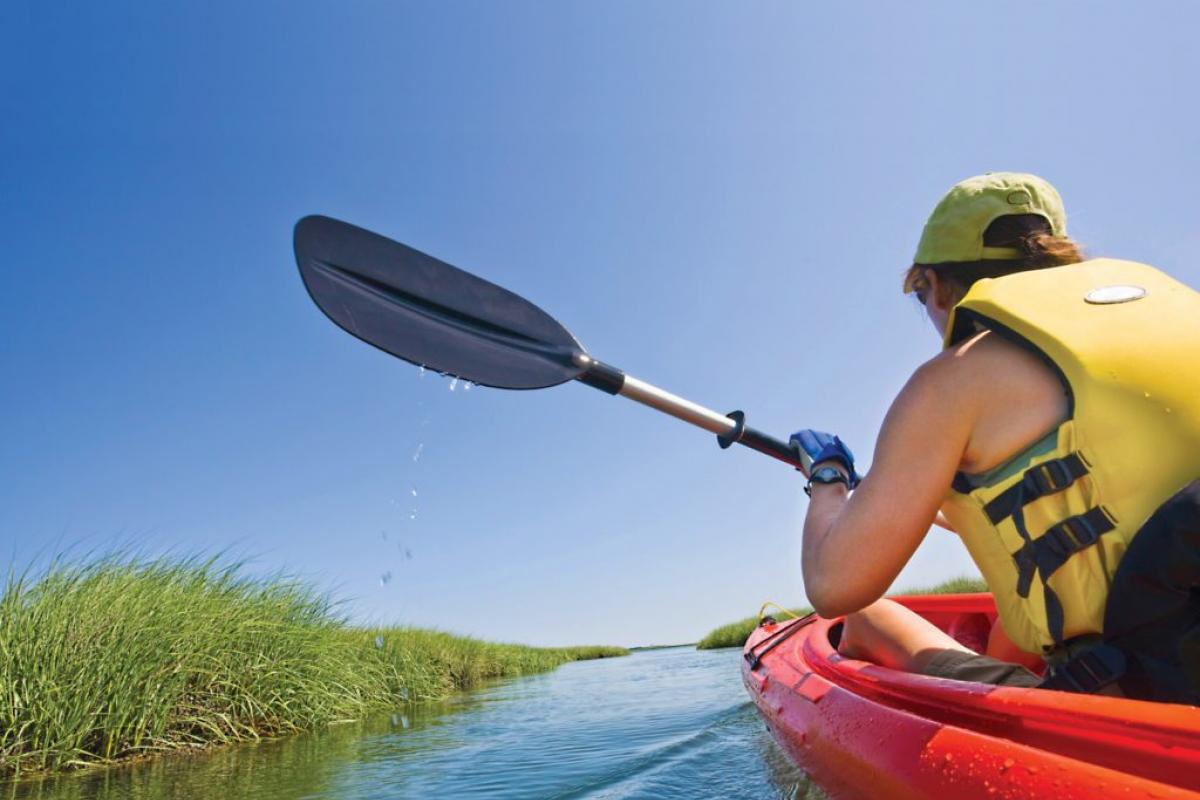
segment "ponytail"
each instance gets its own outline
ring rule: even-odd
[[[961,298],[978,279],[999,277],[1025,271],[1063,266],[1084,261],[1086,257],[1081,247],[1070,238],[1054,236],[1046,219],[1039,215],[1003,215],[992,222],[983,234],[983,244],[988,247],[1004,247],[1016,249],[1020,255],[1014,259],[949,262],[934,264],[913,264],[905,273],[904,286],[907,292],[920,280],[924,270],[934,270],[940,283]]]

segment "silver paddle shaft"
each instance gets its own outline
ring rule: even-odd
[[[631,376],[627,375],[618,394],[699,427],[719,436],[732,433],[738,425],[733,419]]]
[[[611,394],[625,397],[715,434],[722,449],[736,443],[744,445],[789,464],[806,474],[810,472],[811,460],[803,450],[762,433],[745,425],[745,415],[739,411],[722,414],[629,375],[616,368],[578,352],[572,357],[576,364],[586,370],[577,380]]]

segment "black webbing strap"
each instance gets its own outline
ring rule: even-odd
[[[1071,453],[1061,458],[1052,459],[1028,468],[1019,480],[987,503],[982,509],[994,526],[1010,516],[1023,542],[1022,547],[1012,554],[1018,568],[1017,592],[1021,598],[1028,598],[1034,576],[1040,576],[1043,584],[1045,608],[1048,628],[1055,643],[1060,645],[1063,639],[1064,611],[1058,598],[1046,581],[1074,554],[1096,543],[1100,535],[1114,529],[1115,525],[1111,518],[1099,507],[1057,523],[1036,540],[1031,537],[1025,522],[1024,507],[1042,497],[1063,491],[1090,471],[1081,454]],[[965,475],[957,473],[952,488],[962,494],[973,490]]]
[[[967,476],[960,471],[955,473],[952,483],[952,489],[959,494],[969,494],[976,488]]]
[[[799,630],[816,621],[818,617],[816,613],[811,613],[786,625],[782,626],[773,633],[759,642],[751,649],[744,652],[744,658],[750,665],[751,670],[756,669],[764,655],[773,649]]]
[[[1044,462],[1026,470],[1021,481],[1011,486],[984,506],[984,510],[990,521],[994,524],[1015,513],[1018,508],[1041,497],[1064,490],[1089,471],[1087,465],[1077,453],[1072,453],[1064,457]]]
[[[1046,581],[1073,555],[1095,544],[1101,535],[1115,529],[1115,523],[1101,507],[1095,507],[1082,514],[1070,517],[1052,526],[1038,539],[1030,539],[1021,518],[1018,528],[1026,542],[1013,554],[1018,570],[1017,594],[1023,598],[1028,597],[1033,578],[1036,574],[1042,580],[1049,633],[1057,644],[1063,641],[1064,612],[1060,601]],[[1024,516],[1018,513],[1015,518]]]
[[[1112,644],[1103,643],[1094,646],[1071,658],[1064,663],[1051,669],[1039,688],[1091,694],[1117,682],[1127,671],[1127,660],[1124,653]]]

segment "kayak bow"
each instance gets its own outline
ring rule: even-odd
[[[841,656],[830,642],[830,632],[840,621],[813,617],[761,625],[747,641],[742,669],[746,687],[778,743],[832,798],[1056,798],[1200,798],[1200,708],[1032,689],[993,686],[905,673]],[[991,594],[893,597],[960,640],[977,637],[994,623],[996,614]]]

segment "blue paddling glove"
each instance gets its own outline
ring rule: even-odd
[[[790,443],[800,447],[811,459],[813,465],[827,461],[833,461],[844,467],[849,475],[849,488],[853,489],[861,482],[862,476],[857,473],[854,466],[854,457],[851,451],[837,436],[810,429],[805,429],[793,434],[790,438]]]

